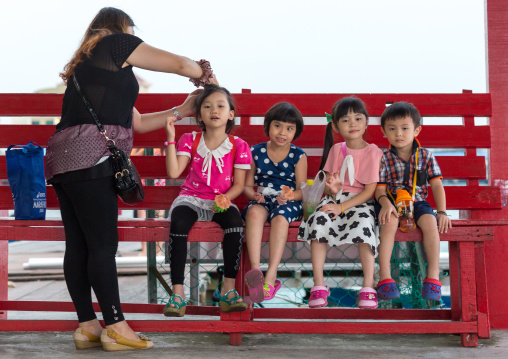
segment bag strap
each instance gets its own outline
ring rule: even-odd
[[[100,133],[105,137],[106,141],[106,143],[108,147],[115,146],[115,142],[109,138],[106,134],[106,131],[101,123],[98,118],[95,112],[92,108],[90,103],[87,98],[80,86],[74,73],[72,76],[74,84],[78,92],[81,96],[85,105],[96,124],[98,128]]]
[[[344,142],[342,142],[342,151],[344,159],[347,157],[346,147],[346,143]]]
[[[197,133],[193,141],[192,147],[191,150],[191,161],[194,157],[198,146],[202,136],[202,132],[198,132],[200,133]],[[232,160],[232,177],[234,174],[234,164],[236,153],[236,146],[233,135],[228,135],[229,140],[232,145],[233,146],[231,150]]]
[[[200,133],[197,133],[193,141],[191,152],[191,158],[192,160],[195,155],[196,151],[202,136],[202,132],[198,132]]]

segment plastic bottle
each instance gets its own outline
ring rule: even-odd
[[[304,220],[307,220],[312,213],[314,212],[315,208],[315,207],[314,203],[310,203],[308,197],[308,193],[314,182],[312,179],[308,179],[306,183],[307,190],[302,191],[303,195],[303,212]]]
[[[409,232],[413,231],[416,227],[414,220],[413,209],[413,199],[406,190],[398,189],[396,192],[396,205],[399,217],[399,229],[403,232]]]

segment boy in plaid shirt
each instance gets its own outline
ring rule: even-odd
[[[435,158],[431,152],[421,146],[416,138],[421,130],[421,116],[414,105],[404,102],[398,102],[386,108],[381,118],[381,128],[390,143],[389,149],[384,149],[380,167],[380,179],[375,193],[376,205],[376,213],[381,224],[379,253],[380,279],[378,286],[379,298],[385,300],[397,298],[401,295],[390,274],[390,261],[393,249],[395,235],[399,224],[397,209],[388,194],[395,194],[397,189],[403,189],[413,194],[414,177],[416,164],[416,187],[413,210],[415,222],[422,231],[424,246],[428,261],[428,273],[423,285],[422,297],[426,299],[439,300],[441,296],[441,283],[439,279],[439,264],[440,242],[439,233],[447,232],[451,226],[451,222],[446,213],[446,199],[440,169]],[[430,184],[437,208],[437,216],[429,205],[425,200],[427,196],[427,187]]]

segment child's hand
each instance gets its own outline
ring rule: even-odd
[[[398,213],[395,207],[390,203],[389,205],[382,206],[382,207],[378,216],[379,224],[383,225],[390,222],[392,214],[397,218],[398,218]]]
[[[279,194],[276,198],[278,204],[280,205],[284,205],[288,201],[287,197],[283,194]]]
[[[443,214],[437,214],[438,227],[439,233],[447,233],[448,228],[452,228],[451,220],[450,219],[447,215]]]
[[[330,195],[334,195],[338,193],[343,187],[344,183],[339,181],[339,173],[335,173],[330,175],[328,179],[325,183],[325,187],[328,188]]]
[[[174,125],[175,119],[168,117],[166,120],[165,128],[166,130],[168,142],[173,142],[175,138],[176,133]]]
[[[334,217],[330,218],[333,220],[337,218],[337,216],[341,214],[342,210],[342,206],[338,204],[326,204],[321,207],[320,210],[321,211],[328,214],[331,213],[335,214],[334,215]]]
[[[262,193],[256,192],[254,195],[254,201],[256,201],[258,203],[265,203],[265,200],[264,195],[260,194]]]

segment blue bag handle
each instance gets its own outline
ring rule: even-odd
[[[40,152],[41,149],[43,149],[43,147],[39,145],[34,141],[30,141],[27,145],[11,145],[7,148],[7,152],[11,150],[14,147],[20,147],[24,153],[28,153],[30,149],[31,150],[37,150],[37,152]]]

